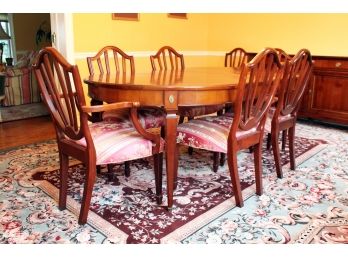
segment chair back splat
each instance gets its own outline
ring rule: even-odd
[[[235,69],[241,68],[242,64],[246,63],[248,58],[247,57],[247,52],[242,48],[235,48],[229,52],[225,54],[225,67],[230,67],[237,68]]]
[[[151,55],[150,58],[152,68],[155,72],[157,66],[160,70],[175,69],[183,69],[185,68],[183,55],[177,52],[173,47],[169,46],[164,46],[159,49],[155,55]]]
[[[127,54],[119,48],[115,46],[104,46],[94,57],[87,57],[87,61],[90,75],[94,75],[97,66],[100,74],[108,73],[106,74],[115,73],[129,73],[134,74],[135,70],[134,63],[134,57]]]

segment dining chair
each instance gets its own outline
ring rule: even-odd
[[[253,147],[255,171],[256,191],[258,195],[262,195],[262,167],[261,156],[264,127],[268,111],[280,80],[283,68],[274,49],[266,48],[255,56],[249,63],[243,64],[237,89],[236,99],[234,103],[234,116],[223,115],[217,116],[208,116],[201,118],[192,120],[186,123],[179,124],[177,130],[177,143],[214,152],[226,153],[236,204],[241,207],[243,206],[243,201],[237,163],[237,153],[241,150]]]
[[[229,52],[225,54],[225,58],[224,65],[226,67],[230,67],[238,69],[242,67],[243,64],[247,62],[248,56],[246,51],[242,48],[235,48]]]
[[[138,102],[121,102],[96,106],[87,106],[86,103],[79,71],[77,66],[69,64],[59,52],[54,47],[47,47],[41,50],[36,61],[33,66],[42,97],[51,115],[55,128],[59,154],[60,170],[59,209],[63,211],[66,207],[69,156],[81,161],[86,167],[80,212],[78,220],[78,224],[86,224],[94,185],[96,178],[96,165],[102,165],[112,163],[116,163],[153,156],[154,160],[155,182],[157,201],[159,205],[162,200],[162,164],[164,141],[160,136],[150,133],[143,129],[137,118],[137,112]],[[130,112],[131,122],[116,122],[102,121],[93,123],[89,122],[90,113],[114,110],[125,109]]]
[[[173,47],[169,46],[164,46],[159,49],[155,55],[150,55],[150,59],[153,72],[154,71],[158,68],[161,70],[174,69],[183,69],[185,68],[184,59],[183,55],[177,52]]]
[[[184,70],[185,67],[183,54],[178,53],[173,47],[169,46],[164,46],[159,49],[155,55],[151,55],[150,59],[153,72],[159,69],[160,71],[165,70]],[[188,120],[196,118],[194,117],[210,114],[217,112],[222,113],[222,110],[224,107],[223,103],[218,105],[198,106],[179,106],[178,109],[179,119],[179,123],[183,123],[186,116]],[[189,154],[192,154],[193,148],[188,149]]]
[[[276,51],[278,55],[279,59],[281,63],[284,63],[290,60],[291,59],[290,55],[287,54],[283,49],[279,48],[274,48]],[[287,135],[287,130],[283,130],[282,133],[282,151],[285,151]],[[267,134],[267,149],[269,149],[271,144],[271,134]],[[270,111],[272,111],[274,109],[271,107]]]
[[[130,83],[134,80],[135,68],[134,57],[125,53],[123,50],[115,46],[106,46],[101,49],[98,52],[94,57],[86,57],[90,75],[116,74],[118,76],[123,80],[125,84]],[[162,134],[164,134],[165,117],[166,115],[162,109],[158,107],[140,107],[138,110],[139,121],[145,129],[162,127]],[[130,120],[129,111],[126,109],[118,109],[115,110],[103,112],[101,120],[119,122]],[[130,175],[130,166],[129,162],[125,162],[125,174],[128,178]],[[108,164],[108,169],[111,170],[112,166]]]
[[[225,55],[224,66],[227,67],[231,67],[235,69],[241,69],[242,65],[248,61],[248,55],[246,51],[242,48],[238,48],[235,48],[229,52],[228,51]],[[231,113],[233,112],[232,107],[233,107],[232,103],[226,103],[224,108],[226,113]]]
[[[279,178],[283,177],[282,169],[280,160],[279,143],[278,145],[279,133],[282,131],[288,130],[290,163],[290,167],[293,171],[296,166],[295,161],[294,144],[295,130],[298,112],[305,89],[310,79],[313,65],[310,51],[306,49],[301,49],[292,59],[285,62],[284,74],[281,80],[278,92],[278,100],[276,106],[271,108],[266,123],[265,130],[268,135],[271,135],[271,141],[277,174]]]

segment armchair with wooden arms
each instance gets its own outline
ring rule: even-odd
[[[115,46],[106,46],[101,49],[98,52],[94,57],[87,57],[87,62],[90,75],[104,75],[115,74],[126,84],[134,81],[135,68],[134,57],[127,54],[119,48]],[[139,121],[145,129],[160,127],[164,127],[165,121],[165,112],[161,108],[151,107],[140,107],[138,110]],[[102,112],[101,120],[108,121],[121,122],[130,120],[129,111],[126,109],[119,109],[115,110]],[[130,167],[129,162],[125,162],[125,173],[127,177],[130,176]],[[108,166],[109,171],[111,166]]]
[[[226,153],[236,204],[241,207],[243,206],[243,201],[239,176],[238,172],[237,153],[241,150],[253,147],[255,169],[256,191],[258,195],[262,195],[262,165],[261,156],[264,127],[268,111],[280,80],[282,72],[282,66],[274,49],[267,48],[254,57],[252,61],[242,66],[242,70],[237,88],[237,96],[234,105],[234,117],[228,115],[212,116],[191,120],[186,123],[179,124],[177,130],[177,142],[186,145],[193,147],[220,153]]]
[[[80,225],[86,223],[94,184],[96,177],[96,166],[111,163],[120,163],[131,160],[153,156],[154,162],[155,180],[157,201],[160,205],[162,198],[162,163],[164,140],[158,135],[150,133],[143,129],[137,118],[137,108],[140,104],[136,102],[122,102],[96,106],[87,106],[77,65],[70,65],[55,48],[47,47],[40,51],[38,58],[33,66],[38,83],[43,99],[49,110],[55,127],[59,153],[60,171],[59,210],[66,209],[68,169],[70,156],[80,160],[86,167],[85,180],[80,213],[78,221]],[[127,109],[130,113],[131,122],[115,122],[103,121],[92,123],[88,121],[91,113],[116,110]]]

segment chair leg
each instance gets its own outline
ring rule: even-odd
[[[60,181],[59,200],[59,209],[62,210],[66,209],[67,188],[68,171],[69,163],[69,157],[66,155],[62,153],[59,154],[60,160]]]
[[[286,143],[287,134],[287,130],[283,130],[282,135],[282,151],[285,151]]]
[[[174,176],[174,191],[177,187],[177,183],[178,173],[178,168],[179,162],[178,157],[179,159],[179,149],[178,145],[176,145],[176,149],[174,159],[176,164]]]
[[[108,173],[112,173],[113,171],[113,169],[114,165],[112,164],[107,164],[107,167]],[[98,174],[98,171],[97,172]]]
[[[290,168],[291,170],[295,170],[296,166],[295,161],[294,144],[295,132],[295,126],[291,127],[289,130],[288,136],[289,134],[289,146],[290,162]]]
[[[124,165],[125,163],[125,176],[128,177],[130,176],[130,161],[125,161]]]
[[[163,162],[163,153],[159,153],[154,155],[154,166],[155,176],[156,194],[156,200],[158,205],[160,205],[162,202],[162,197],[163,199],[162,192],[162,180]]]
[[[179,119],[179,124],[182,124],[184,121],[185,116],[184,118],[184,116],[180,116]]]
[[[160,133],[161,137],[164,138],[165,138],[165,126],[161,126]]]
[[[102,166],[98,165],[97,164],[96,169],[97,174],[100,174],[101,172],[101,167]]]
[[[262,187],[262,159],[261,161],[262,153],[262,143],[258,143],[260,144],[255,145],[254,150],[254,156],[255,172],[256,190],[257,195],[262,195],[263,190]]]
[[[218,171],[219,161],[220,153],[218,152],[213,152],[213,172],[217,173],[216,172]]]
[[[87,168],[85,182],[82,200],[80,213],[78,223],[81,225],[85,224],[87,221],[88,214],[90,205],[93,188],[96,178],[96,167],[95,163],[87,163]]]
[[[267,147],[266,145],[267,150],[269,150],[271,145],[271,133],[268,133],[267,136]]]
[[[221,153],[220,156],[220,166],[224,166],[225,164],[226,158],[226,154],[225,153]]]
[[[282,178],[283,177],[281,164],[280,162],[280,158],[279,141],[278,143],[279,137],[279,131],[272,131],[271,137],[272,137],[271,141],[275,164],[277,175],[278,178]]]
[[[235,197],[236,205],[240,207],[243,207],[244,203],[243,201],[241,189],[240,180],[238,172],[237,159],[237,151],[235,150],[233,151],[232,149],[232,153],[227,153],[229,154],[227,160],[229,168],[233,190]]]

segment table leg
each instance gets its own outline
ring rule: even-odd
[[[174,185],[175,175],[177,172],[176,170],[178,166],[177,161],[178,163],[178,159],[176,157],[177,153],[176,148],[176,144],[177,122],[177,115],[175,114],[167,114],[166,119],[166,161],[167,183],[167,192],[168,206],[168,210],[172,209],[173,203],[173,197]]]

